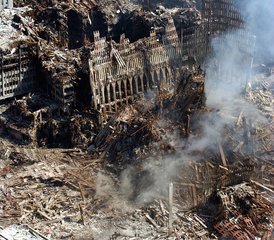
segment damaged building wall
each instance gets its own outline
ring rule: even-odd
[[[21,30],[39,44],[38,67],[41,72],[36,79],[39,83],[40,92],[7,101],[0,107],[0,186],[0,223],[0,238],[7,226],[14,223],[24,224],[26,231],[34,236],[38,234],[27,226],[43,233],[43,239],[199,239],[272,239],[264,236],[273,234],[273,214],[271,202],[264,201],[263,196],[272,200],[274,179],[273,162],[273,86],[274,79],[272,75],[272,88],[258,75],[258,84],[251,83],[244,97],[242,93],[233,101],[225,99],[223,95],[210,106],[208,99],[218,93],[212,86],[212,94],[207,93],[209,80],[211,75],[213,84],[224,81],[223,92],[231,92],[232,81],[240,82],[246,72],[242,66],[251,66],[254,38],[243,30],[237,30],[237,34],[223,34],[223,24],[209,32],[207,19],[200,25],[199,32],[188,31],[194,54],[186,54],[194,68],[182,62],[181,46],[173,21],[165,21],[171,11],[161,7],[156,11],[145,11],[136,18],[149,22],[148,32],[142,30],[131,38],[127,18],[132,11],[123,15],[124,7],[121,3],[132,4],[131,0],[93,0],[104,6],[106,23],[99,22],[88,29],[92,33],[95,29],[95,43],[87,41],[88,15],[84,7],[90,0],[76,1],[43,1],[44,8],[37,7],[39,19],[23,16],[16,26],[16,37]],[[211,56],[209,40],[214,37],[214,46],[218,46],[220,58],[210,63],[214,66],[205,72],[197,66],[204,56]],[[239,69],[235,72],[234,65],[226,64],[234,45],[238,46],[239,58],[232,59]],[[220,9],[232,9],[221,5],[232,1],[206,1],[220,5],[210,6],[211,15]],[[245,107],[254,102],[269,121],[249,112],[257,109]],[[194,4],[195,0],[166,0],[171,4],[187,2]],[[0,23],[0,40],[8,41],[3,36],[11,36],[3,31]],[[14,52],[13,48],[19,41],[7,44],[7,51]],[[110,31],[105,32],[96,29],[98,24]],[[102,116],[110,120],[102,125]],[[144,25],[136,25],[132,32]],[[263,191],[255,191],[255,184]],[[211,22],[221,21],[221,17]],[[117,8],[112,8],[112,4],[116,4]]]
[[[210,45],[213,38],[227,31],[244,28],[244,20],[240,13],[238,8],[234,4],[234,0],[205,0],[203,4],[202,15],[203,21],[200,25],[190,28],[186,29],[182,29],[182,48],[183,54],[187,57],[195,58],[196,63],[201,65],[205,61],[206,57],[212,53],[211,45]]]
[[[244,26],[244,20],[238,8],[235,4],[235,0],[205,0],[204,2],[203,17],[208,20],[207,21],[209,30],[209,34],[216,33],[219,31],[226,31],[230,29],[228,28],[239,28],[239,27],[243,28]]]
[[[33,49],[29,46],[18,46],[13,53],[8,54],[2,53],[0,56],[0,100],[5,99],[23,94],[28,93],[32,91],[36,85],[36,61],[33,55]]]
[[[245,90],[248,79],[250,78],[253,61],[253,56],[255,47],[256,37],[243,29],[239,29],[241,30],[236,30],[230,33],[221,34],[220,36],[216,37],[212,40],[210,49],[211,53],[211,61],[208,61],[208,76],[217,80],[224,83],[230,84],[233,86],[238,86],[239,88]],[[227,56],[227,61],[217,61],[223,53]],[[233,61],[231,58],[231,54],[233,54]],[[232,61],[237,63],[233,64],[234,68],[232,65]]]
[[[41,87],[46,94],[52,99],[55,100],[59,107],[59,110],[63,113],[70,114],[74,107],[75,101],[75,89],[74,85],[77,81],[77,72],[76,67],[79,66],[78,60],[78,56],[77,52],[71,51],[69,55],[66,54],[65,51],[52,51],[52,49],[48,49],[48,51],[40,54],[39,59],[41,66],[42,80]],[[55,64],[58,62],[58,65]]]
[[[239,84],[243,90],[246,86],[247,80],[250,76],[251,69],[253,62],[253,57],[256,39],[254,35],[253,35],[245,29],[244,20],[238,8],[233,0],[224,0],[220,1],[214,0],[205,0],[202,13],[204,20],[200,25],[192,28],[183,29],[182,34],[182,50],[183,58],[187,61],[189,65],[201,65],[211,71],[209,75],[217,81],[220,80],[228,84],[235,83]],[[230,62],[229,57],[233,51],[236,60],[237,55],[238,66],[236,70],[232,68],[229,63]],[[218,54],[226,55],[228,59],[227,61],[218,62]],[[234,53],[235,49],[235,45],[238,51]],[[205,63],[211,67],[205,66]]]
[[[74,86],[73,87],[71,76],[64,74],[61,80],[60,79],[52,78],[52,77],[48,75],[47,77],[48,81],[48,92],[51,97],[59,103],[59,107],[62,112],[66,113],[70,113],[72,109],[73,105],[75,101],[75,97]]]
[[[68,47],[71,49],[73,49],[81,47],[84,45],[85,31],[84,31],[85,26],[83,16],[78,12],[74,10],[70,10],[67,14],[68,35],[69,40]]]
[[[101,37],[98,31],[93,34],[95,39],[94,48],[90,53],[89,67],[90,73],[90,82],[93,95],[92,106],[97,110],[102,111],[105,115],[107,111],[111,112],[115,112],[121,104],[125,103],[127,104],[132,101],[138,96],[142,96],[148,89],[153,89],[159,92],[165,88],[168,89],[172,88],[172,83],[179,79],[176,73],[180,64],[181,55],[180,42],[172,19],[170,18],[164,32],[161,43],[155,31],[151,31],[150,36],[131,44],[124,34],[120,37],[119,45],[112,41],[107,41],[105,37]]]

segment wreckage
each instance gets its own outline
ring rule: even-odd
[[[241,14],[240,5],[231,0],[189,0],[167,1],[160,4],[156,1],[103,0],[65,1],[16,1],[0,1],[0,183],[0,239],[239,239],[273,239],[273,115],[273,96],[274,90],[273,65],[254,65],[253,60],[257,39],[247,26],[247,20]]]
[[[162,37],[162,44],[156,35],[156,31],[151,31],[149,37],[138,41],[131,44],[125,35],[121,35],[119,45],[115,47],[114,42],[107,43],[105,38],[100,38],[100,32],[94,32],[94,49],[90,54],[90,58],[89,67],[93,106],[97,110],[101,110],[105,115],[106,111],[115,112],[118,110],[118,105],[127,104],[133,101],[138,95],[142,95],[150,89],[160,92],[164,89],[169,90],[174,82],[178,81],[179,73],[179,60],[181,57],[181,48],[180,43],[172,18],[170,18],[165,28],[165,33]]]

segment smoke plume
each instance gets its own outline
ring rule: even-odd
[[[257,36],[255,52],[255,61],[259,63],[274,63],[274,30],[273,26],[274,20],[274,0],[242,0],[238,3],[241,9],[242,14],[246,20],[246,26],[248,30]]]
[[[125,170],[122,174],[121,180],[122,192],[127,193],[138,202],[147,202],[159,197],[166,197],[168,193],[168,184],[171,179],[178,174],[178,167],[187,160],[196,160],[192,154],[193,150],[202,152],[206,149],[215,149],[218,142],[222,140],[226,126],[232,126],[239,115],[242,111],[245,117],[250,119],[254,122],[258,121],[262,122],[266,121],[257,108],[257,107],[246,101],[244,97],[246,89],[249,85],[249,81],[251,77],[251,69],[253,61],[253,53],[256,53],[257,60],[272,61],[274,56],[274,51],[273,36],[274,30],[273,26],[274,18],[273,0],[250,0],[248,1],[242,1],[238,3],[246,20],[246,29],[230,31],[218,36],[211,41],[211,46],[212,54],[205,64],[206,80],[205,86],[207,107],[211,110],[204,114],[200,123],[202,130],[202,135],[197,136],[190,136],[188,146],[182,150],[175,156],[166,156],[145,160],[142,167],[144,175],[140,175],[139,170],[132,167]]]

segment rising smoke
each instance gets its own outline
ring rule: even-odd
[[[246,101],[243,97],[247,88],[249,87],[249,81],[251,77],[251,69],[255,56],[256,61],[273,62],[274,58],[274,46],[272,43],[274,39],[274,31],[272,26],[274,19],[274,9],[270,7],[274,4],[274,0],[259,1],[261,0],[253,0],[249,1],[237,1],[241,11],[242,15],[246,21],[244,30],[236,30],[228,32],[212,39],[211,44],[214,56],[207,60],[206,64],[206,82],[205,87],[207,102],[207,106],[213,109],[218,109],[223,118],[217,119],[212,113],[207,115],[202,124],[209,123],[204,125],[206,135],[197,141],[199,142],[212,144],[212,139],[220,139],[225,126],[233,124],[233,118],[243,111],[244,116],[253,121],[265,122],[265,118],[261,114],[257,107]],[[195,146],[199,145],[196,141]]]
[[[246,20],[246,28],[251,32],[257,36],[255,52],[255,62],[262,63],[274,63],[274,29],[273,25],[274,21],[274,0],[237,0],[240,7],[242,14]]]
[[[159,197],[166,197],[168,193],[168,184],[171,179],[178,174],[178,170],[180,165],[187,160],[196,160],[192,154],[193,150],[202,152],[206,149],[217,150],[216,146],[218,142],[222,140],[225,128],[235,124],[235,118],[242,112],[245,117],[254,121],[265,121],[257,107],[246,101],[243,96],[249,85],[248,81],[250,78],[254,50],[257,61],[273,62],[274,58],[274,40],[273,36],[274,30],[273,26],[274,20],[274,0],[250,0],[248,1],[242,1],[238,3],[242,9],[242,13],[246,20],[246,30],[238,30],[225,33],[213,39],[211,43],[212,55],[205,64],[206,78],[206,82],[205,86],[207,107],[212,110],[204,114],[200,124],[202,127],[202,136],[190,136],[188,146],[176,156],[172,156],[148,159],[144,163],[142,167],[146,174],[143,176],[136,175],[136,170],[132,167],[125,170],[122,174],[121,180],[122,192],[127,193],[131,196],[135,194],[134,200],[140,203],[148,202]],[[140,182],[137,190],[135,181]]]

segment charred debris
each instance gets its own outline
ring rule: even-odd
[[[238,5],[231,0],[218,0],[136,1],[122,0],[20,1],[0,1],[0,197],[0,239],[238,239],[273,239],[273,193],[274,189],[273,166],[273,97],[274,89],[273,66],[268,63],[255,63],[253,58],[256,40],[242,16]]]

